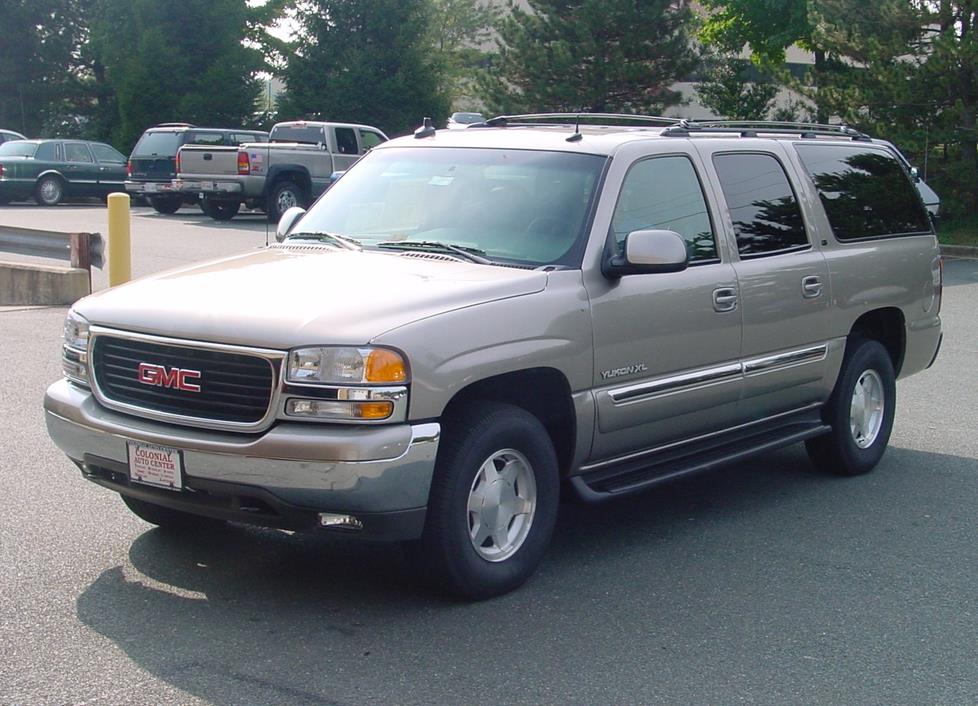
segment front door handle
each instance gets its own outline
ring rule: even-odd
[[[718,288],[713,291],[713,307],[716,312],[721,313],[730,312],[735,310],[737,306],[738,297],[736,288],[722,287],[724,288]]]
[[[819,276],[809,276],[802,279],[802,290],[804,298],[816,298],[821,295],[823,288],[823,284]]]

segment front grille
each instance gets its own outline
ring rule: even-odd
[[[254,355],[188,347],[100,335],[93,343],[92,367],[97,384],[103,396],[110,401],[138,407],[157,412],[225,422],[257,423],[266,416],[271,401],[274,373],[270,361]],[[141,363],[164,367],[168,371],[175,369],[199,371],[199,378],[193,377],[193,384],[200,386],[199,392],[141,383],[137,372]]]

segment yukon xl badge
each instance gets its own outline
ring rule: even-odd
[[[607,370],[601,372],[601,379],[606,380],[647,371],[648,370],[647,365],[643,363],[639,363],[619,368]]]

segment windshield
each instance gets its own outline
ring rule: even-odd
[[[132,157],[170,157],[175,156],[180,145],[180,134],[176,132],[162,131],[158,132],[145,132],[133,149]]]
[[[10,141],[0,144],[0,156],[14,156],[33,157],[37,148],[37,143],[14,141]]]
[[[434,148],[379,148],[368,154],[331,187],[294,228],[293,234],[328,233],[355,239],[364,247],[437,250],[440,244],[448,254],[455,248],[475,252],[494,262],[530,266],[551,265],[579,266],[583,247],[583,233],[589,209],[606,158],[600,156],[524,150]]]

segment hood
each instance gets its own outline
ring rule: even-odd
[[[538,292],[546,286],[547,274],[542,272],[389,253],[341,250],[306,245],[272,247],[261,251],[166,272],[97,293],[76,303],[74,309],[92,324],[171,337],[281,349],[302,345],[329,344],[362,345],[383,333],[423,318],[486,302]]]

